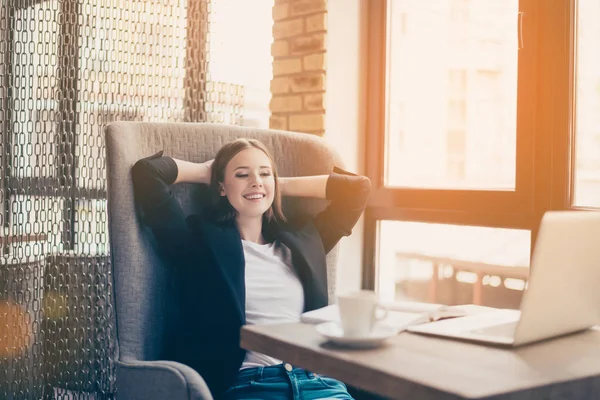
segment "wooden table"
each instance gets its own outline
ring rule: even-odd
[[[564,399],[600,399],[600,329],[594,329],[581,333],[514,349],[504,349],[445,339],[422,336],[405,332],[387,341],[382,347],[366,350],[343,349],[327,342],[317,333],[312,325],[297,323],[272,325],[244,326],[241,332],[241,346],[246,349],[264,353],[299,367],[339,379],[355,387],[386,397],[405,400],[506,399]]]

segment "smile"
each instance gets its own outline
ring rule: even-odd
[[[249,200],[259,200],[265,197],[266,196],[265,194],[261,194],[257,193],[258,194],[252,194],[244,195],[243,197]]]

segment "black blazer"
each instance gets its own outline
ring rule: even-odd
[[[216,399],[233,383],[245,355],[245,350],[240,348],[240,329],[245,323],[245,261],[240,235],[233,221],[216,223],[207,215],[192,215],[186,218],[180,205],[171,192],[169,185],[175,181],[178,172],[176,163],[169,157],[163,157],[161,152],[154,156],[137,161],[132,170],[136,202],[141,209],[143,222],[151,228],[157,240],[174,265],[171,297],[175,302],[169,313],[170,320],[165,348],[165,358],[189,365],[201,374]],[[370,192],[370,180],[335,167],[327,180],[326,197],[330,202],[329,206],[315,217],[299,226],[283,225],[273,228],[268,234],[271,239],[278,240],[291,250],[293,265],[304,288],[305,312],[328,305],[327,276],[325,256],[343,236],[348,236],[364,209]]]

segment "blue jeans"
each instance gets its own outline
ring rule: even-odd
[[[242,369],[238,374],[236,381],[228,390],[225,396],[226,400],[281,400],[285,399],[290,400],[344,399],[349,400],[353,399],[347,391],[345,384],[337,380],[316,374],[300,368],[290,368],[289,364],[281,364],[273,366]],[[286,370],[286,365],[291,371]]]

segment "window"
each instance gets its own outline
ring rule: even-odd
[[[385,300],[404,299],[450,303],[474,302],[503,307],[517,307],[527,276],[529,261],[541,217],[546,210],[600,207],[600,72],[600,53],[595,44],[600,38],[600,31],[595,22],[600,16],[597,1],[544,2],[532,0],[442,0],[431,2],[413,0],[369,2],[369,66],[367,172],[373,183],[373,191],[365,215],[365,260],[362,287],[376,289]],[[450,255],[444,252],[450,243],[457,243]],[[499,251],[505,257],[490,261]],[[512,266],[514,253],[520,261]]]
[[[273,40],[272,33],[272,11],[274,0],[249,1],[245,0],[211,2],[211,19],[209,28],[210,36],[210,60],[208,65],[210,80],[223,84],[232,85],[243,88],[244,110],[242,125],[268,129],[270,113],[269,103],[271,98],[270,85],[272,74],[271,44]]]
[[[377,274],[377,287],[381,298],[387,301],[404,300],[417,300],[448,304],[483,303],[490,306],[509,307],[518,307],[528,273],[530,249],[530,231],[522,229],[514,229],[398,221],[380,221],[379,226],[378,266],[382,266]]]
[[[100,234],[92,237],[86,229],[104,232],[100,218],[105,212],[102,202],[105,197],[104,129],[108,123],[115,121],[214,122],[267,127],[269,118],[271,59],[272,0],[249,2],[244,0],[230,1],[152,2],[125,2],[117,7],[110,1],[85,1],[33,0],[0,7],[1,26],[0,71],[0,174],[0,222],[5,231],[22,230],[12,205],[20,195],[59,199],[63,209],[53,214],[55,224],[61,224],[60,239],[65,250],[74,250],[86,240],[108,239]],[[90,225],[85,217],[95,212],[95,221]]]
[[[429,2],[409,0],[400,2],[388,1],[386,69],[387,124],[386,133],[387,166],[384,178],[387,186],[401,187],[458,188],[481,189],[493,188],[514,189],[515,183],[518,83],[519,54],[517,32],[518,1],[486,2],[443,1]],[[414,22],[415,28],[405,35],[401,29],[407,23]],[[396,147],[387,144],[399,142],[398,133],[403,135],[402,146]]]
[[[600,25],[598,21],[600,17],[600,2],[588,0],[579,0],[577,4],[575,21],[576,25],[575,86],[575,163],[574,202],[576,206],[591,207],[600,207],[600,48],[597,44],[600,40]]]

